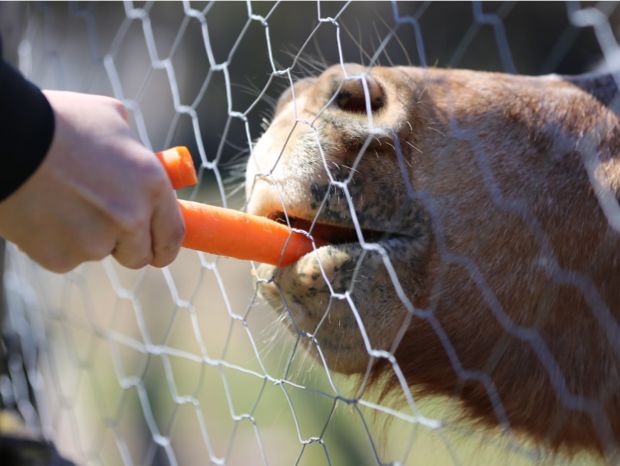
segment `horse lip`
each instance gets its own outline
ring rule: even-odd
[[[356,229],[353,225],[334,224],[321,222],[315,222],[311,220],[295,216],[288,216],[280,211],[270,213],[267,217],[280,223],[286,224],[295,229],[306,231],[319,242],[333,245],[355,243],[361,242]],[[364,242],[378,242],[382,240],[404,235],[399,233],[376,230],[361,227],[361,231]]]

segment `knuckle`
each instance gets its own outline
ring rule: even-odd
[[[150,219],[140,212],[138,215],[134,216],[134,218],[129,221],[127,225],[130,227],[132,232],[138,232],[143,231],[149,229],[150,225]]]
[[[172,230],[170,235],[170,239],[167,248],[170,249],[174,249],[179,248],[185,236],[186,230],[185,225],[183,221],[179,220]]]
[[[150,228],[150,218],[146,216],[145,210],[138,207],[129,208],[127,212],[119,213],[115,214],[115,222],[119,230],[124,234],[128,234],[132,235],[145,230],[145,229]]]
[[[176,257],[178,253],[185,235],[185,224],[180,220],[170,231],[166,240],[155,252],[155,254],[151,264],[157,267],[162,267],[171,263]]]
[[[146,157],[135,160],[133,169],[136,175],[139,184],[137,185],[142,197],[146,202],[150,202],[162,194],[170,185],[164,169],[154,157]]]
[[[168,265],[173,261],[176,256],[159,256],[155,258],[149,263],[153,266],[160,268],[164,267]]]
[[[34,244],[30,244],[23,250],[29,257],[47,270],[60,274],[69,272],[86,260],[80,252],[80,241],[67,242],[62,238],[54,236],[49,243]]]
[[[164,267],[168,265],[174,261],[178,253],[178,248],[168,249],[170,250],[163,251],[156,255],[150,262],[150,264],[156,267]]]
[[[73,270],[79,264],[71,264],[65,263],[67,264],[61,264],[57,266],[53,266],[48,269],[52,271],[59,274],[64,274],[69,272]]]
[[[34,259],[45,268],[53,272],[61,274],[66,273],[72,270],[79,265],[79,261],[70,260],[69,258],[58,255],[54,255],[39,259]]]
[[[68,266],[68,261],[63,260],[66,256],[59,251],[54,249],[40,248],[26,247],[24,248],[20,246],[21,251],[28,255],[28,257],[46,269],[57,273],[61,273],[65,272]]]
[[[110,98],[110,103],[111,105],[118,114],[125,120],[127,120],[129,116],[129,113],[127,107],[119,100],[114,98]]]
[[[88,260],[100,260],[108,256],[112,252],[114,248],[114,244],[112,240],[107,238],[101,238],[99,239],[95,239],[89,242],[89,248],[86,254]]]
[[[140,269],[150,264],[152,260],[152,253],[144,253],[137,255],[133,255],[126,257],[117,257],[115,254],[115,257],[120,264],[128,268],[133,269]]]
[[[169,233],[171,234],[168,238],[156,252],[153,264],[160,267],[167,265],[173,261],[179,253],[185,234],[185,227],[182,221]]]
[[[150,255],[129,262],[127,265],[128,268],[137,270],[149,265],[152,260]]]
[[[174,253],[176,256],[176,253],[179,249],[185,237],[185,225],[182,220],[179,219],[175,224],[168,232],[166,237],[160,247],[158,247],[156,252],[164,254],[170,253]]]

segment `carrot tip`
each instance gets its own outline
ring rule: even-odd
[[[179,206],[184,219],[186,231],[182,246],[214,254],[267,263],[283,267],[292,263],[313,250],[312,240],[304,235],[292,231],[289,227],[268,219],[228,209],[181,200]],[[196,184],[197,178],[190,152],[185,146],[180,146],[155,153],[165,169],[175,190]],[[324,242],[316,239],[315,244],[321,246]]]
[[[179,189],[197,184],[197,178],[192,158],[188,149],[184,146],[178,146],[157,153],[155,154],[163,165],[169,177],[174,189]]]

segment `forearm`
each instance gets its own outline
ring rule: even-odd
[[[0,38],[0,140],[2,144],[0,150],[0,159],[4,168],[0,171],[0,201],[9,196],[29,178],[39,166],[48,151],[53,137],[55,124],[54,119],[54,114],[50,105],[42,92],[2,59],[1,42]]]

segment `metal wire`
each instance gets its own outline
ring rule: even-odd
[[[83,465],[321,465],[483,464],[496,459],[503,464],[534,464],[548,458],[512,433],[504,404],[488,372],[466,368],[433,310],[415,308],[387,251],[378,243],[365,239],[352,194],[353,177],[370,143],[379,135],[392,140],[409,200],[421,203],[430,214],[440,259],[465,270],[503,331],[530,346],[550,376],[558,398],[566,406],[589,413],[604,441],[611,435],[602,407],[595,401],[573,394],[539,330],[512,321],[474,260],[450,250],[443,238],[442,220],[435,199],[412,186],[399,138],[375,126],[370,108],[369,88],[364,76],[346,76],[362,81],[367,106],[367,137],[344,181],[326,155],[317,121],[328,104],[310,121],[301,117],[296,106],[294,127],[307,128],[318,149],[329,185],[320,212],[331,192],[337,191],[347,206],[363,252],[355,267],[362,274],[364,257],[377,255],[393,288],[408,316],[396,341],[400,341],[413,315],[431,324],[460,380],[482,383],[502,430],[496,435],[454,421],[455,405],[447,400],[421,401],[408,384],[392,348],[374,348],[355,298],[355,286],[338,292],[322,269],[333,303],[347,304],[369,358],[386,362],[399,382],[401,405],[379,400],[366,390],[370,373],[355,381],[331,371],[315,333],[285,330],[297,326],[289,309],[276,316],[258,295],[255,265],[184,250],[175,263],[163,269],[125,270],[111,259],[85,264],[63,277],[44,271],[9,244],[5,269],[8,310],[5,333],[11,342],[7,373],[0,378],[0,394],[5,406],[14,406],[30,429],[55,442],[61,452]],[[229,146],[244,146],[252,165],[257,130],[256,113],[265,110],[266,96],[277,97],[274,86],[290,87],[301,72],[312,42],[328,36],[333,55],[346,73],[350,17],[373,17],[372,10],[355,3],[317,3],[304,20],[308,31],[287,59],[281,52],[286,46],[280,29],[294,9],[289,3],[197,4],[187,1],[171,4],[152,2],[103,5],[28,5],[28,23],[18,52],[23,72],[41,86],[114,95],[129,109],[138,138],[153,151],[176,144],[190,145],[198,163],[200,185],[179,196],[242,209],[246,201],[227,194]],[[493,207],[520,219],[545,253],[544,272],[556,282],[578,288],[614,349],[618,352],[618,325],[588,276],[560,267],[539,221],[525,201],[505,197],[486,160],[484,147],[473,133],[451,121],[449,135],[471,147]],[[373,48],[364,50],[369,66],[390,58],[406,39],[411,62],[420,67],[432,65],[424,25],[431,9],[394,2],[386,6],[388,27]],[[473,3],[457,46],[448,55],[450,65],[459,65],[484,28],[491,28],[494,40],[487,48],[499,57],[499,68],[508,73],[520,72],[505,23],[512,9],[510,2],[491,13],[483,3]],[[547,55],[543,67],[560,62],[569,49],[576,28],[593,28],[605,59],[611,61],[618,48],[609,20],[611,10],[587,8],[568,2],[566,30]],[[611,227],[620,225],[619,203],[601,193],[599,199]],[[257,167],[257,179],[273,182],[279,156],[273,166]],[[246,78],[258,91],[245,99],[238,88]],[[218,34],[227,23],[237,29],[229,43]],[[260,62],[249,78],[242,73],[250,57]],[[284,193],[279,193],[283,212],[287,211]],[[361,31],[358,49],[366,47]]]

